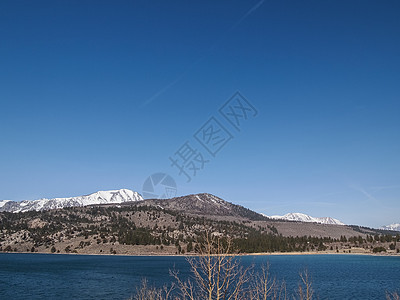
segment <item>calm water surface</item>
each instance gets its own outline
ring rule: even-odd
[[[13,254],[1,253],[0,258],[0,299],[126,299],[130,297],[143,278],[147,278],[149,282],[155,285],[161,285],[170,281],[169,270],[174,268],[180,270],[182,276],[189,276],[189,267],[184,257],[152,257],[61,255],[31,254]],[[298,273],[307,268],[313,279],[313,286],[319,299],[385,299],[385,291],[400,291],[400,257],[389,257],[346,255],[279,255],[275,256],[247,256],[241,258],[242,263],[246,265],[255,264],[256,268],[264,263],[269,262],[271,274],[280,280],[285,280],[289,293],[293,292],[299,280]]]

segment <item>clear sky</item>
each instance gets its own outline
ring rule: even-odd
[[[176,180],[179,195],[208,192],[268,215],[302,212],[315,216],[331,216],[350,224],[378,226],[400,221],[400,3],[396,1],[136,1],[0,1],[0,199],[15,200],[75,196],[102,190],[128,188],[141,192],[145,179],[155,172],[165,172]],[[190,182],[172,163],[187,141],[207,161]],[[240,91],[257,112],[248,110],[247,120],[241,115],[239,132],[218,110],[236,91]],[[214,158],[196,139],[208,125],[211,117],[225,129],[225,142],[215,143],[218,150]]]

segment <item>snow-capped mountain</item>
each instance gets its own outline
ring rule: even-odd
[[[325,224],[338,225],[345,225],[344,223],[336,219],[329,217],[321,217],[323,218],[314,217],[301,213],[289,213],[282,216],[276,216],[278,215],[272,216],[266,216],[273,219],[275,219],[286,220],[304,222],[309,222]]]
[[[14,201],[6,200],[0,201],[0,211],[15,212],[13,213],[30,211],[34,210],[37,211],[54,209],[67,207],[84,206],[96,204],[102,204],[119,203],[143,200],[143,197],[137,192],[127,189],[119,189],[121,190],[99,191],[88,195],[65,198],[42,199],[34,200]]]
[[[396,231],[400,231],[400,223],[394,223],[396,224],[385,225],[387,226],[382,226],[381,229]]]

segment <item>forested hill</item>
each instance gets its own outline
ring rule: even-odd
[[[180,212],[186,214],[205,216],[211,216],[230,217],[241,218],[255,221],[268,220],[268,218],[260,214],[242,206],[231,203],[211,194],[205,193],[195,194],[167,199],[148,199],[136,204],[139,205],[157,206],[163,208]],[[131,203],[125,203],[121,205],[131,205]]]
[[[77,207],[43,211],[30,211],[22,213],[14,213],[4,212],[0,213],[0,251],[64,253],[117,254],[176,254],[195,253],[201,247],[202,237],[206,231],[224,238],[232,239],[235,251],[241,253],[266,252],[323,251],[339,253],[360,252],[366,253],[381,251],[388,253],[397,253],[400,237],[386,234],[378,235],[369,230],[357,231],[347,226],[289,222],[270,220],[242,207],[227,202],[210,194],[199,194],[165,200],[149,200],[113,205]]]

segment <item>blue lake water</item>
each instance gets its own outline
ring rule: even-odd
[[[174,268],[180,270],[182,276],[189,276],[189,267],[184,257],[151,257],[65,255],[23,254],[1,253],[0,258],[0,299],[128,299],[133,293],[144,277],[152,284],[159,285],[170,282],[169,270]],[[313,285],[316,295],[320,299],[385,299],[385,291],[400,291],[400,257],[388,257],[349,255],[278,255],[276,256],[249,256],[241,257],[242,264],[247,265],[254,264],[256,268],[264,263],[270,263],[270,273],[279,280],[285,280],[289,294],[293,292],[299,280],[299,272],[307,268],[313,279]]]

